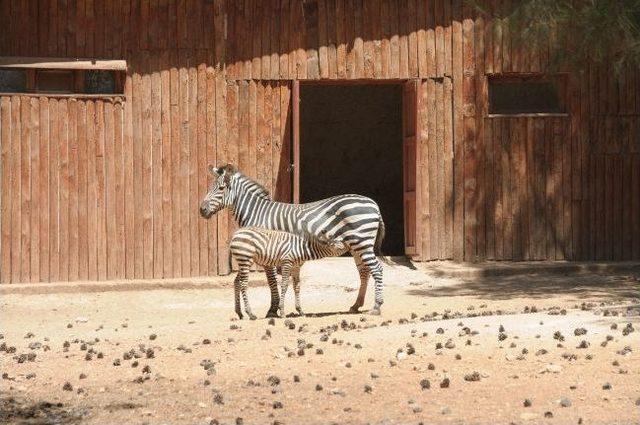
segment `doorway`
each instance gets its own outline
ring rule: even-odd
[[[405,255],[403,204],[403,84],[391,84],[350,84],[346,85],[330,84],[313,85],[301,84],[299,90],[299,135],[300,139],[299,180],[300,202],[309,202],[339,194],[356,193],[371,197],[379,204],[386,226],[386,235],[382,248],[384,255]]]

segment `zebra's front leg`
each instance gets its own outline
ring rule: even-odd
[[[281,294],[279,303],[280,317],[285,317],[285,312],[284,305],[286,293],[288,287],[292,269],[292,264],[288,263],[284,263],[282,266],[282,273]]]
[[[360,278],[360,285],[357,298],[354,304],[350,309],[350,312],[357,313],[364,304],[370,273],[369,269],[362,261],[359,254],[354,253],[354,257]]]
[[[269,310],[266,315],[267,318],[278,317],[278,312],[280,301],[279,291],[278,287],[277,276],[277,271],[276,267],[265,267],[265,272],[267,279],[271,296],[271,304]]]
[[[256,316],[252,312],[249,302],[247,294],[248,280],[248,273],[244,272],[246,273],[242,273],[241,284],[240,282],[241,293],[243,300],[246,314],[248,315],[251,320],[256,320]]]
[[[295,295],[295,306],[296,310],[300,316],[305,315],[301,307],[300,296],[300,276],[301,264],[293,269],[292,273],[294,293]]]
[[[235,307],[235,311],[240,319],[242,320],[243,318],[240,301],[241,281],[241,277],[240,272],[239,272],[234,280],[234,295]]]

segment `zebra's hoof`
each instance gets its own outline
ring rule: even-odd
[[[237,313],[239,319],[242,320],[243,319],[243,315],[241,313]]]
[[[265,317],[266,318],[279,318],[279,314],[278,316],[277,312],[273,311],[269,310],[271,311],[268,311]]]
[[[349,310],[350,313],[359,313],[359,309],[360,307],[355,305],[353,306],[351,306]]]
[[[256,320],[257,318],[255,315],[251,314],[249,316],[250,320]]]
[[[299,316],[304,316],[305,314],[302,309],[298,309],[297,311]]]
[[[374,308],[369,311],[369,313],[370,315],[379,316],[381,315],[381,310],[378,308]]]

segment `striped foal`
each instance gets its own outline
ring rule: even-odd
[[[357,298],[350,310],[356,312],[364,303],[369,276],[373,276],[375,283],[375,301],[371,314],[379,314],[383,301],[383,269],[376,255],[379,251],[384,235],[385,228],[378,205],[371,199],[364,196],[351,194],[337,196],[305,204],[290,204],[273,201],[264,187],[236,170],[234,166],[229,164],[219,167],[208,166],[215,179],[200,206],[200,214],[205,218],[209,218],[214,214],[226,207],[230,208],[236,220],[241,227],[255,227],[286,231],[307,237],[320,236],[323,232],[328,239],[341,238],[354,258],[361,280]],[[276,315],[279,304],[277,289],[277,283],[270,279],[272,298],[271,306],[267,318]],[[275,269],[267,269],[267,277],[275,274]]]
[[[239,270],[234,283],[235,310],[241,320],[243,317],[240,304],[240,293],[241,293],[246,313],[252,321],[257,317],[251,311],[247,295],[248,274],[253,264],[271,268],[280,266],[282,270],[282,284],[279,304],[280,316],[285,317],[284,302],[290,278],[293,277],[293,285],[295,297],[295,308],[300,315],[304,314],[301,307],[299,294],[300,270],[305,261],[323,258],[329,256],[339,256],[347,251],[347,247],[340,238],[329,240],[325,236],[306,239],[301,236],[289,232],[270,230],[252,227],[238,229],[234,234],[230,243],[230,249],[231,255],[237,262]]]

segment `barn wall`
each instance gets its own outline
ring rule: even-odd
[[[171,0],[151,1],[32,0],[0,2],[0,56],[96,57],[128,60],[125,98],[82,99],[77,97],[3,96],[0,100],[1,209],[0,282],[195,276],[228,272],[227,240],[234,227],[225,213],[207,222],[195,215],[207,182],[205,163],[233,161],[286,200],[290,185],[287,172],[290,80],[295,79],[422,79],[419,117],[425,123],[420,134],[422,194],[422,259],[495,260],[522,259],[640,259],[640,81],[638,69],[626,69],[616,82],[610,69],[591,67],[586,73],[567,76],[568,117],[490,117],[487,113],[487,73],[546,71],[551,61],[546,48],[526,49],[514,42],[505,27],[492,27],[461,0],[259,0],[229,1]]]

